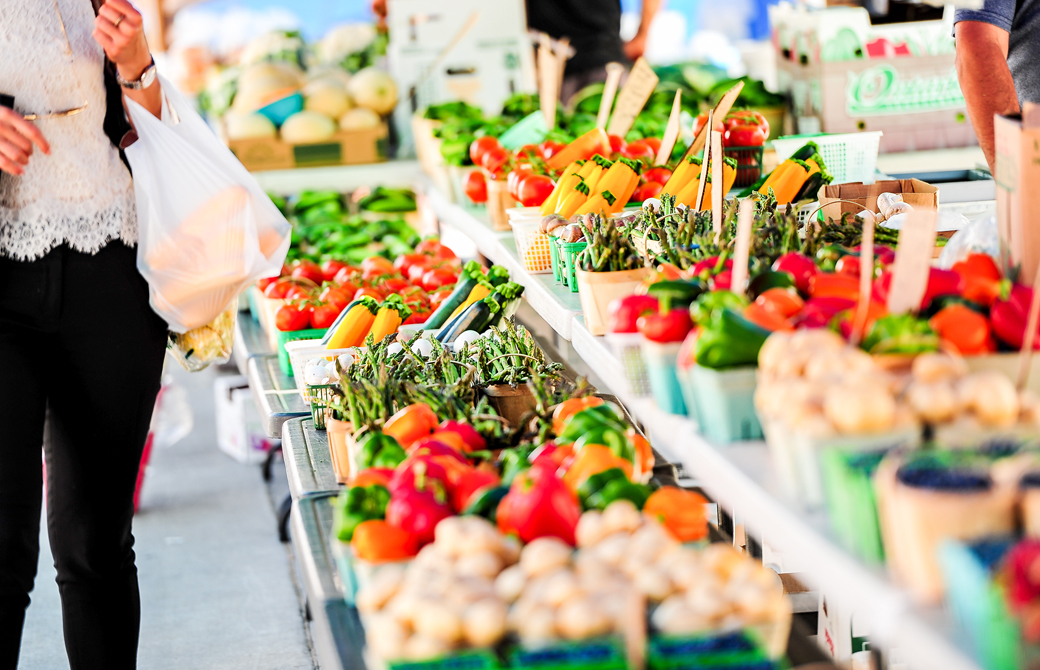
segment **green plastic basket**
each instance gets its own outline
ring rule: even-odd
[[[488,649],[466,649],[437,658],[424,661],[392,661],[387,664],[389,670],[492,670],[501,667],[499,660],[493,651]]]
[[[679,415],[688,415],[688,410],[680,385],[677,373],[677,356],[682,343],[675,343],[663,344],[646,340],[642,344],[642,354],[646,367],[650,388],[656,404],[663,410],[669,413]]]
[[[337,385],[307,385],[307,391],[306,395],[311,407],[311,414],[315,428],[324,430],[326,426],[327,409],[335,398],[339,391]]]
[[[693,668],[775,670],[784,667],[783,662],[771,660],[750,637],[741,631],[725,633],[683,636],[673,635],[655,635],[649,640],[647,666],[651,670],[685,670]]]
[[[564,284],[568,286],[572,293],[578,293],[578,288],[576,278],[576,258],[578,254],[587,247],[587,241],[581,241],[572,243],[560,242],[560,253],[564,260],[565,266],[563,280]]]
[[[553,237],[550,241],[550,250],[551,266],[554,278],[558,282],[564,282],[564,264],[560,256],[559,244],[561,243],[559,238]]]
[[[278,357],[279,367],[284,374],[290,377],[294,376],[292,365],[285,347],[286,343],[299,340],[321,339],[327,331],[327,329],[306,329],[297,331],[279,331],[277,335],[278,349],[277,353]]]
[[[880,530],[873,476],[888,449],[850,450],[837,447],[824,447],[819,454],[822,480],[828,514],[832,526],[841,544],[865,561],[880,564],[884,562],[884,553]]]
[[[758,368],[752,366],[718,370],[696,365],[689,369],[690,379],[694,393],[701,432],[716,443],[726,443],[742,440],[762,439],[762,431],[753,403]]]
[[[736,176],[733,187],[742,188],[753,185],[761,176],[762,172],[764,146],[755,147],[724,147],[723,152],[724,156],[737,160]]]
[[[513,668],[528,668],[532,670],[625,670],[628,666],[625,642],[618,636],[607,636],[587,640],[571,642],[563,642],[533,649],[516,646],[506,651],[507,666]]]

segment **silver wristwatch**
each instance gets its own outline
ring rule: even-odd
[[[121,87],[132,90],[142,90],[147,88],[153,84],[157,77],[157,72],[154,60],[153,58],[151,64],[144,70],[139,78],[135,81],[127,81],[119,74],[117,69],[116,76],[117,80]]]

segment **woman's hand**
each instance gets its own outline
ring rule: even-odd
[[[24,174],[24,168],[33,152],[33,143],[46,154],[50,154],[50,147],[43,135],[33,123],[24,119],[22,115],[6,107],[0,106],[0,170],[11,174],[20,175]]]
[[[121,76],[128,81],[136,81],[150,65],[152,60],[143,29],[143,20],[141,14],[126,0],[106,0],[99,10],[93,35],[95,39],[104,49],[108,59],[116,65]]]

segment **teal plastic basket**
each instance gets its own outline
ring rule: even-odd
[[[553,237],[550,242],[550,250],[551,266],[554,278],[558,282],[563,282],[564,272],[564,264],[561,258],[559,247],[560,242],[559,238]]]
[[[680,415],[687,415],[688,409],[683,396],[677,373],[677,359],[681,343],[671,343],[665,344],[644,340],[642,346],[642,351],[652,395],[658,406],[663,410],[670,413]]]
[[[697,402],[692,380],[691,366],[677,366],[677,373],[680,389],[686,408],[687,415],[699,425],[700,421],[700,412],[697,406]]]
[[[719,370],[696,365],[689,369],[690,381],[694,393],[701,432],[710,439],[718,443],[727,443],[736,441],[761,439],[763,434],[759,421],[754,409],[754,395],[757,377],[757,367],[750,366]]]
[[[279,331],[277,335],[278,348],[277,352],[278,356],[279,367],[284,374],[290,377],[294,376],[292,365],[288,354],[285,348],[286,343],[299,340],[321,339],[327,331],[327,329],[307,329],[296,331]]]
[[[569,287],[572,293],[578,293],[578,288],[576,278],[576,259],[578,254],[587,247],[587,241],[570,243],[564,242],[559,243],[559,252],[564,262],[564,274],[562,279],[563,283]]]
[[[849,450],[838,447],[824,447],[819,455],[826,506],[831,524],[841,544],[866,562],[880,564],[885,562],[873,478],[879,464],[890,449]]]

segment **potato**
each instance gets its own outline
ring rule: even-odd
[[[474,575],[484,577],[488,579],[494,579],[502,570],[504,566],[501,557],[497,554],[484,550],[479,552],[461,556],[455,563],[455,572],[459,575]]]
[[[463,627],[465,639],[468,644],[475,647],[485,647],[494,645],[504,636],[506,629],[507,607],[502,601],[496,598],[486,598],[469,606],[463,613]]]
[[[404,645],[404,657],[410,660],[417,661],[432,659],[443,655],[451,651],[452,646],[442,640],[422,635],[412,635]]]
[[[848,434],[875,433],[890,429],[894,421],[896,405],[893,397],[886,389],[876,384],[843,384],[833,388],[824,401],[824,412],[826,417],[840,432]]]
[[[631,501],[621,499],[610,503],[604,510],[602,518],[605,533],[614,533],[624,531],[631,533],[638,529],[642,523],[642,515]]]
[[[914,381],[907,389],[907,398],[911,406],[921,419],[930,423],[942,423],[952,420],[961,409],[960,400],[952,384],[947,381],[929,382]]]
[[[612,620],[605,611],[600,607],[595,599],[583,597],[573,599],[561,606],[556,613],[556,627],[564,638],[575,640],[581,640],[605,634],[612,629]]]
[[[576,534],[577,546],[580,548],[588,547],[597,544],[609,533],[605,532],[602,512],[595,510],[591,510],[582,514],[576,528]]]
[[[494,585],[495,592],[505,601],[508,603],[514,602],[521,594],[527,581],[527,576],[520,566],[514,565],[502,571],[495,580]]]
[[[392,615],[385,613],[378,613],[365,617],[364,624],[367,634],[367,640],[370,647],[375,654],[385,660],[393,660],[405,654],[404,649],[409,636],[407,628],[403,625]]]
[[[572,552],[571,547],[559,539],[552,537],[542,537],[530,542],[521,552],[519,564],[527,575],[534,576],[550,572],[557,568],[562,567],[568,564]]]
[[[925,353],[916,357],[912,364],[911,373],[914,380],[924,382],[953,381],[966,375],[968,371],[967,366],[963,359],[943,353]]]
[[[447,645],[451,645],[460,640],[463,634],[461,618],[457,612],[442,601],[424,600],[418,605],[413,624],[417,634],[443,642]]]
[[[548,606],[539,606],[533,608],[518,619],[516,627],[517,632],[523,644],[529,647],[537,647],[552,641],[556,638],[556,612]]]
[[[382,609],[389,599],[393,597],[400,589],[404,581],[404,567],[397,565],[388,565],[380,568],[375,574],[371,582],[357,592],[356,604],[359,611],[363,613]]]

